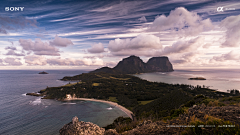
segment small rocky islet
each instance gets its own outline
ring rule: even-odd
[[[196,77],[194,78],[190,78],[187,80],[206,80],[206,78],[200,77]]]
[[[39,74],[49,74],[47,72],[43,71],[41,72],[37,73]]]

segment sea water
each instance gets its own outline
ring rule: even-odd
[[[117,117],[121,116],[128,117],[125,113],[119,109],[105,103],[94,102],[88,101],[70,101],[64,102],[48,99],[41,99],[41,97],[27,96],[26,93],[39,91],[47,87],[54,87],[64,85],[70,83],[58,80],[66,76],[71,76],[75,75],[80,74],[88,71],[66,70],[51,70],[45,71],[50,74],[37,74],[42,71],[32,70],[0,70],[0,135],[13,135],[17,134],[26,135],[59,134],[59,130],[66,124],[70,122],[73,117],[76,116],[82,121],[91,122],[100,126],[105,126],[112,123]],[[113,109],[108,109],[111,107]]]
[[[135,75],[136,76],[149,81],[156,82],[163,82],[173,84],[189,84],[195,86],[199,85],[202,86],[208,87],[211,89],[213,89],[224,92],[227,92],[227,90],[237,89],[240,90],[240,69],[199,69],[197,70],[191,69],[187,70],[176,70],[172,72],[162,72],[150,73],[146,73]],[[193,78],[196,77],[203,77],[207,79],[205,80],[188,80],[189,78]]]

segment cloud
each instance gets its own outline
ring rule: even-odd
[[[207,43],[202,46],[202,47],[207,49],[211,46],[213,46],[209,43]]]
[[[143,16],[137,20],[141,21],[139,22],[147,22],[147,18],[146,20],[145,16]]]
[[[29,65],[46,65],[47,64],[46,59],[45,57],[36,55],[28,55],[30,56],[25,56],[24,59],[25,59],[25,63],[27,63]]]
[[[97,43],[99,44],[94,44],[91,48],[87,49],[89,51],[87,52],[94,53],[100,53],[104,52],[104,48],[102,43]]]
[[[239,50],[234,50],[232,51],[231,51],[225,54],[223,54],[219,56],[214,56],[211,60],[211,61],[215,60],[213,61],[222,61],[231,60],[235,60],[239,61],[240,59],[240,57]]]
[[[136,37],[131,39],[130,38],[124,39],[120,39],[118,38],[114,40],[110,40],[109,42],[108,49],[112,52],[116,52],[126,50],[137,50],[146,48],[155,49],[161,49],[162,47],[161,43],[160,42],[160,38],[153,35],[152,35],[141,34]]]
[[[4,60],[0,59],[0,66],[5,66],[3,63],[3,61]]]
[[[12,17],[6,17],[0,16],[0,33],[7,34],[8,34],[8,31],[11,30],[15,30],[22,29],[28,26],[35,26],[36,28],[37,21],[35,20],[30,20],[23,17],[16,17],[10,18]]]
[[[169,15],[169,16],[162,15],[157,17],[156,18],[149,28],[150,31],[157,31],[172,30],[172,31],[182,35],[189,36],[193,36],[197,35],[205,30],[209,30],[213,28],[213,26],[211,20],[209,19],[202,20],[202,18],[194,12],[190,12],[186,9],[182,7],[180,7],[173,10],[171,11]]]
[[[6,57],[8,58],[6,58],[3,60],[6,64],[7,62],[7,66],[19,66],[23,64],[19,61],[21,60],[17,58]]]
[[[81,66],[85,65],[89,66],[98,65],[102,65],[100,66],[104,65],[103,60],[98,58],[94,59],[89,59],[85,58],[80,60],[76,59],[68,58],[63,59],[61,58],[55,58],[51,59],[47,59],[47,63],[50,65],[68,66]]]
[[[5,47],[5,50],[17,50],[16,47],[12,46],[7,46],[9,47]]]
[[[221,21],[221,22],[220,26],[224,28],[226,28],[226,39],[224,43],[223,42],[222,47],[236,47],[240,46],[240,37],[239,39],[240,35],[240,15],[236,16],[230,16]]]
[[[73,45],[72,41],[70,39],[64,38],[59,37],[56,35],[54,40],[52,41],[50,41],[50,45],[62,47],[67,47],[65,46]]]
[[[204,40],[204,38],[202,37],[198,37],[193,39],[187,40],[181,40],[174,43],[173,44],[172,46],[168,46],[163,49],[162,54],[164,55],[174,53],[180,53],[194,51],[198,49],[201,45]]]
[[[33,51],[35,55],[46,55],[59,56],[60,54],[59,55],[59,50],[53,46],[46,42],[41,41],[41,39],[36,38],[34,43],[31,39],[26,40],[28,39],[19,39],[20,46],[22,46],[24,50],[29,51]]]
[[[91,10],[90,11],[100,12],[104,12],[109,10],[112,9],[112,6],[108,7],[102,8]]]
[[[25,56],[25,54],[23,53],[17,53],[13,50],[9,50],[5,55],[9,55],[20,56]]]
[[[62,57],[54,58],[48,58],[48,59],[43,56],[34,55],[24,56],[25,62],[29,65],[43,65],[60,66],[103,66],[104,64],[103,60],[98,58],[91,58],[93,59],[87,58],[80,59],[68,58],[60,58]]]

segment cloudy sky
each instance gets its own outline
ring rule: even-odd
[[[84,1],[62,0],[31,1],[25,0],[2,0],[0,7],[0,69],[92,69],[107,66],[114,67],[120,59],[133,55],[139,56],[146,62],[150,57],[163,56],[168,56],[175,69],[188,68],[238,68],[240,65],[240,2],[236,1],[182,0],[135,0],[131,1],[119,0],[88,0]],[[18,11],[16,7],[25,7]]]

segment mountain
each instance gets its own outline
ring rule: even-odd
[[[133,55],[127,58],[125,58],[116,65],[113,69],[120,71],[122,73],[128,74],[143,73],[147,71],[147,64],[142,61],[139,57]]]
[[[166,72],[173,71],[173,69],[172,65],[169,60],[168,57],[164,56],[162,57],[153,57],[148,60],[147,64],[148,66],[148,70],[151,72]]]
[[[134,74],[138,73],[157,72],[169,72],[173,71],[173,69],[172,65],[169,60],[168,57],[165,56],[161,57],[154,57],[149,59],[147,63],[145,63],[137,56],[132,55],[132,56],[125,58],[117,64],[114,68],[104,67],[101,68],[90,72],[95,73],[96,73],[100,72],[116,74],[120,73],[121,74]]]
[[[100,73],[100,72],[114,74],[118,74],[122,72],[115,70],[112,68],[107,67],[103,67],[98,69],[97,69],[93,71],[90,72],[93,73]]]

